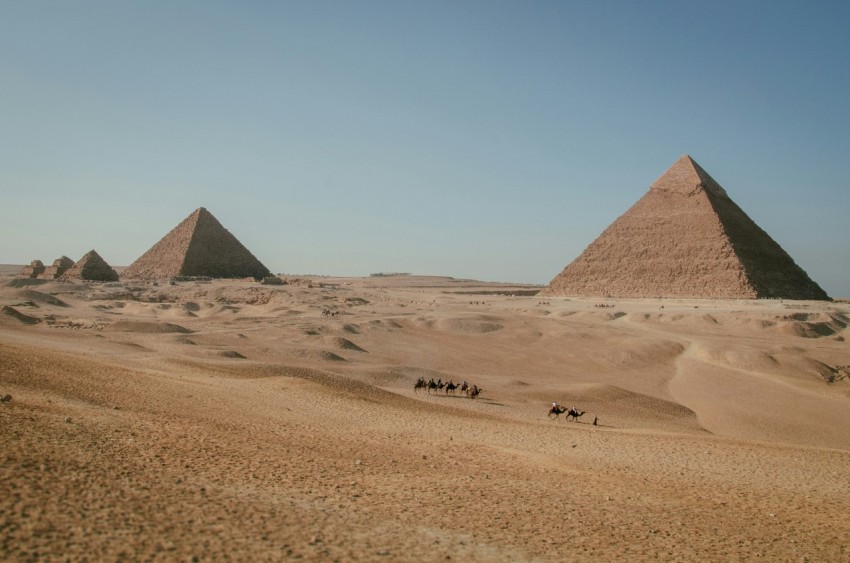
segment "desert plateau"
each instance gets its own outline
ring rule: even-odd
[[[18,266],[5,268],[0,291],[0,383],[3,454],[0,499],[0,549],[5,560],[623,561],[689,560],[847,561],[850,556],[850,349],[845,341],[850,305],[841,301],[622,299],[538,297],[535,287],[399,274],[364,278],[284,277],[285,285],[269,286],[248,279],[94,283],[15,279]],[[477,385],[482,391],[476,399],[443,390],[413,390],[417,379]],[[546,416],[552,401],[586,412],[576,421]]]

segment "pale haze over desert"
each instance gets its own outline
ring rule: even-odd
[[[544,2],[89,3],[0,2],[0,78],[0,365],[0,552],[3,560],[252,561],[849,561],[850,555],[850,284],[848,147],[850,143],[850,8],[847,4]]]

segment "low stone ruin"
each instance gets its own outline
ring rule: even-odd
[[[278,276],[271,275],[263,278],[261,283],[265,285],[286,285],[286,282]]]

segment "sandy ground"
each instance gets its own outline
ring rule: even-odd
[[[0,404],[0,552],[6,560],[90,560],[555,561],[720,560],[849,561],[850,552],[850,348],[846,341],[850,304],[817,302],[545,299],[518,293],[522,288],[442,278],[404,277],[299,280],[277,288],[239,280],[154,285],[133,283],[4,285],[0,294],[0,392],[13,398]],[[473,382],[484,390],[477,399],[413,389],[417,377]],[[546,418],[552,400],[587,411],[578,423]]]

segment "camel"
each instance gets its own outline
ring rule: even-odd
[[[548,417],[551,419],[558,419],[560,415],[568,410],[566,407],[561,407],[551,406],[548,412]]]
[[[414,391],[417,392],[421,389],[427,387],[427,384],[423,377],[419,377],[421,378],[418,378],[414,386]]]
[[[578,421],[579,418],[585,414],[585,411],[580,411],[572,407],[568,408],[564,407],[558,407],[554,406],[549,409],[548,414],[549,419],[558,419],[561,414],[566,413],[568,422],[572,416],[573,421]]]
[[[482,389],[478,388],[477,385],[471,385],[473,386],[467,388],[466,393],[468,398],[473,399],[477,397],[482,391]]]
[[[443,389],[446,385],[440,378],[435,382],[432,377],[427,384],[427,390],[430,395],[432,390],[439,390]]]
[[[570,408],[567,413],[567,420],[569,421],[571,416],[572,417],[574,421],[578,422],[578,419],[585,414],[585,411],[580,411],[574,408]]]

